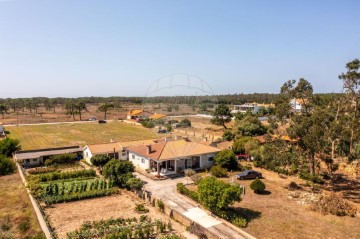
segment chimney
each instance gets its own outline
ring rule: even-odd
[[[147,154],[149,155],[151,152],[151,145],[149,144],[150,145],[146,145],[147,149]]]

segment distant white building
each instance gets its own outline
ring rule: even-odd
[[[260,108],[266,108],[275,107],[275,105],[273,104],[260,104],[253,102],[255,103],[247,103],[240,105],[234,105],[232,110],[231,113],[245,113],[249,111],[255,114],[259,112]]]
[[[302,110],[304,106],[304,103],[306,103],[306,100],[304,100],[293,98],[290,102],[291,109],[296,112],[298,112]]]
[[[5,132],[4,127],[1,123],[0,125],[0,138],[5,136]]]

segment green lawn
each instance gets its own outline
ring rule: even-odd
[[[8,137],[20,140],[20,143],[23,150],[76,145],[81,145],[101,143],[106,143],[112,141],[127,141],[147,139],[157,138],[157,135],[152,131],[142,127],[116,121],[103,124],[99,124],[96,122],[67,124],[42,125],[22,126],[10,126],[5,128],[9,132]]]

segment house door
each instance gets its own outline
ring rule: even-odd
[[[186,169],[192,168],[192,160],[190,159],[185,159],[185,166],[184,164],[185,168]]]

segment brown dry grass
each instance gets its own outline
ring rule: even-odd
[[[234,206],[242,208],[244,213],[249,221],[248,226],[243,230],[258,238],[337,238],[360,238],[360,222],[359,217],[340,217],[332,215],[325,215],[309,210],[306,206],[298,204],[296,200],[288,198],[288,191],[286,188],[292,180],[306,189],[304,181],[295,177],[290,177],[280,176],[276,173],[270,172],[266,170],[256,168],[255,170],[262,172],[264,179],[261,179],[266,185],[267,194],[261,195],[255,194],[250,188],[250,184],[253,180],[238,180],[234,179],[235,172],[229,173],[229,177],[222,180],[231,181],[245,186],[245,194],[241,202],[234,205]]]
[[[126,191],[122,191],[120,195],[116,195],[68,203],[56,204],[45,209],[46,214],[49,216],[50,223],[55,229],[56,234],[61,238],[66,238],[66,233],[77,229],[86,221],[91,221],[121,217],[126,218],[135,217],[139,218],[141,214],[135,213],[135,203],[143,203],[145,202],[131,192]],[[165,222],[167,222],[171,219],[165,214],[159,212],[156,208],[146,205],[149,210],[145,215],[153,219],[160,219]],[[185,231],[185,227],[175,221],[171,220],[175,233],[180,233]]]
[[[6,236],[10,236],[8,238],[22,238],[39,235],[43,235],[42,231],[38,222],[37,218],[30,201],[29,197],[18,173],[14,174],[0,177],[0,226],[2,226],[6,218],[9,217],[11,229],[5,232],[0,228],[0,238],[7,238]],[[28,218],[31,226],[29,228],[25,233],[21,233],[18,228],[20,222]]]

